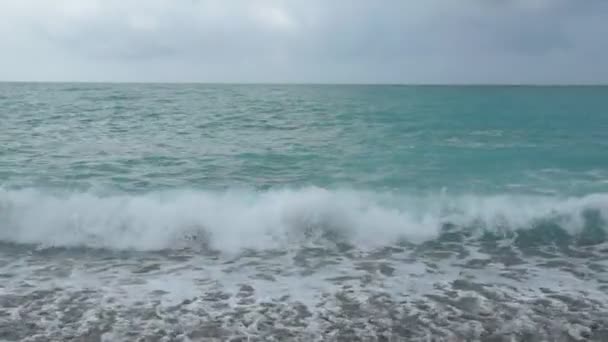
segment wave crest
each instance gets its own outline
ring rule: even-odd
[[[584,232],[591,224],[605,233],[608,219],[608,193],[569,198],[513,195],[480,196],[476,195],[449,196],[444,194],[417,196],[347,190],[332,190],[311,188],[274,190],[264,192],[242,191],[213,192],[197,191],[177,191],[130,195],[99,196],[93,193],[72,193],[54,194],[34,189],[0,190],[0,240],[12,243],[34,244],[49,247],[86,247],[116,249],[155,250],[181,248],[198,244],[226,252],[248,249],[273,249],[322,241],[345,242],[364,248],[372,248],[405,240],[416,243],[437,237],[446,225],[499,234],[524,229],[537,228],[548,222],[574,235]]]

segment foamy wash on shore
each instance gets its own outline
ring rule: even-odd
[[[415,340],[459,338],[469,340],[563,340],[608,340],[608,87],[488,87],[133,85],[83,84],[4,84],[0,89],[0,339],[26,341],[84,338],[117,341],[140,338],[193,341],[238,338],[253,340]]]

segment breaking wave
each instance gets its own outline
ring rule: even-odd
[[[437,237],[447,225],[494,234],[505,234],[533,229],[547,224],[575,236],[590,229],[600,233],[592,235],[590,243],[605,239],[608,216],[608,194],[595,194],[579,197],[553,197],[514,195],[496,195],[492,196],[431,194],[422,196],[349,190],[333,190],[311,187],[298,189],[269,190],[264,192],[246,191],[207,192],[203,191],[176,191],[104,196],[87,192],[76,193],[72,192],[56,193],[35,189],[0,190],[0,240],[7,243],[34,244],[43,247],[87,247],[112,249],[157,250],[181,248],[199,244],[221,251],[232,252],[244,249],[271,249],[318,242],[345,242],[361,248],[372,248],[402,241],[417,243]]]

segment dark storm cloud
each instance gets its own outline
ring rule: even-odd
[[[605,38],[608,33],[608,1],[592,0],[427,0],[423,1],[311,0],[262,0],[256,1],[186,0],[180,1],[158,0],[143,1],[125,0],[61,0],[50,2],[27,0],[8,0],[0,3],[0,79],[34,80],[293,82],[487,83],[576,83],[608,81],[608,46]]]

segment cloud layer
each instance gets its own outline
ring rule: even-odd
[[[363,0],[231,0],[62,0],[48,1],[26,0],[4,0],[0,5],[0,80],[109,81],[286,82],[389,83],[608,83],[608,0],[416,0],[412,1],[394,0],[373,1]]]

